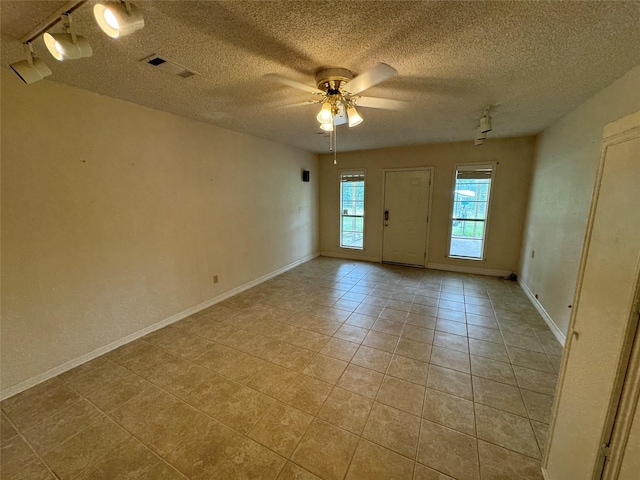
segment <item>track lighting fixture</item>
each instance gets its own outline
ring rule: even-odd
[[[63,25],[64,33],[44,33],[43,38],[46,46],[48,50],[55,59],[61,61],[71,59],[76,59],[90,57],[92,56],[92,48],[88,41],[83,37],[75,34],[75,31],[71,21],[71,17],[68,13],[61,16],[61,21]]]
[[[127,0],[119,2],[98,3],[94,7],[94,16],[100,28],[109,36],[113,38],[119,38],[130,34],[144,27],[144,20],[141,14],[137,8]]]
[[[17,74],[24,83],[29,84],[42,80],[43,78],[52,74],[51,70],[47,66],[44,62],[34,54],[32,44],[28,42],[24,44],[26,56],[26,60],[24,60],[10,64],[11,69]]]
[[[41,35],[48,50],[54,58],[60,61],[65,60],[92,57],[92,49],[87,39],[75,33],[70,14],[85,4],[87,0],[70,0],[65,2],[40,24],[20,39],[23,43],[27,52],[27,59],[10,65],[16,74],[27,84],[34,83],[51,74],[47,65],[34,54],[30,43]],[[108,35],[113,38],[117,38],[128,35],[144,27],[144,20],[138,9],[127,0],[98,3],[94,6],[94,15],[99,26]],[[63,33],[48,33],[47,31],[59,22],[63,24]]]
[[[478,127],[476,138],[478,140],[483,140],[487,138],[487,136],[485,132],[483,132],[481,127]]]
[[[474,146],[479,146],[483,145],[484,141],[483,139],[477,138],[474,141]]]

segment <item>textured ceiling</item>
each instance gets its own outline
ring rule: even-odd
[[[263,76],[274,72],[313,85],[315,72],[321,67],[334,66],[346,68],[357,74],[382,61],[395,67],[400,75],[364,92],[368,96],[410,101],[405,111],[395,111],[361,108],[364,123],[354,128],[338,127],[338,146],[340,151],[473,139],[483,105],[494,104],[492,138],[534,134],[633,67],[640,64],[640,2],[610,1],[551,2],[503,1],[493,2],[359,1],[173,1],[135,2],[145,17],[145,29],[116,41],[100,32],[92,17],[92,1],[82,6],[73,15],[78,33],[87,37],[94,48],[93,58],[57,63],[47,52],[41,37],[34,41],[35,50],[54,72],[46,81],[55,81],[316,152],[328,151],[328,139],[320,133],[315,117],[318,106],[278,107],[315,98],[309,94],[271,81]],[[1,1],[3,66],[21,59],[20,39],[65,2]],[[155,53],[198,72],[200,76],[184,79],[166,74],[138,61]]]

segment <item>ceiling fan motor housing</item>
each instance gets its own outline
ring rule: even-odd
[[[354,77],[352,72],[343,68],[332,67],[332,68],[321,69],[316,74],[315,78],[318,89],[332,93],[339,93],[337,92],[342,84],[346,83]],[[331,92],[331,90],[336,90],[336,92]]]

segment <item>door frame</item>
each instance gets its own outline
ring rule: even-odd
[[[637,316],[633,311],[638,309],[638,296],[640,292],[640,263],[635,270],[636,283],[634,290],[636,297],[627,308],[627,322],[624,338],[621,343],[615,381],[610,398],[606,419],[601,431],[600,452],[593,469],[592,480],[597,480],[616,477],[604,477],[605,457],[611,456],[612,460],[617,460],[618,464],[622,461],[622,452],[607,451],[617,413],[620,405],[627,369],[640,370],[640,355],[636,354],[634,362],[631,361],[632,350],[638,325]],[[640,123],[640,111],[605,125],[601,142],[599,162],[590,207],[572,305],[577,307],[581,296],[584,273],[587,263],[592,233],[594,225],[607,152],[609,147],[637,137]],[[542,471],[545,479],[549,478],[547,472],[549,457],[556,425],[556,417],[562,395],[568,360],[573,343],[580,334],[574,329],[577,319],[579,308],[573,308],[570,317],[564,350],[559,372],[548,435],[542,462]],[[627,418],[627,433],[631,426],[631,418]],[[640,385],[636,385],[636,389],[640,389]]]
[[[610,446],[610,454],[604,462],[601,480],[617,480],[625,457],[627,443],[635,416],[639,407],[638,403],[640,399],[640,322],[638,321],[640,313],[640,272],[637,279],[636,299],[632,311],[632,316],[635,315],[635,319],[631,319],[630,324],[635,323],[635,332],[630,332],[629,336],[633,339],[630,347],[630,352],[627,356],[629,361],[622,382],[619,402],[612,404],[608,415],[602,442],[608,442]]]
[[[435,167],[415,166],[417,167],[387,168],[382,168],[382,200],[380,216],[381,221],[380,226],[381,237],[380,248],[380,255],[381,263],[385,263],[384,260],[384,214],[386,186],[386,172],[427,171],[430,173],[430,179],[428,195],[428,203],[426,224],[425,253],[422,265],[416,265],[425,269],[428,262],[428,251],[430,235],[430,230],[432,215],[432,203]]]

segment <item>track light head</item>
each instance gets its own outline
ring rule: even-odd
[[[71,17],[68,13],[61,16],[61,20],[63,25],[64,33],[44,33],[43,39],[48,50],[55,59],[61,61],[71,59],[76,59],[90,57],[92,56],[92,50],[91,46],[86,38],[75,34],[71,21]]]
[[[491,105],[487,105],[484,109],[483,114],[480,120],[480,130],[483,134],[492,130],[491,122],[491,118],[489,114],[490,106]]]
[[[72,59],[86,58],[92,56],[92,50],[91,46],[85,37],[75,35],[75,42],[72,35],[68,33],[45,33],[43,37],[46,47],[54,58],[60,61]]]
[[[28,59],[10,64],[11,69],[15,72],[24,83],[31,84],[41,80],[45,77],[51,75],[51,71],[45,63],[33,53],[33,49],[31,43],[25,43],[24,45],[27,58]]]
[[[483,145],[484,141],[483,139],[476,138],[474,141],[474,146],[479,146]]]
[[[479,140],[483,140],[487,138],[487,136],[485,132],[483,132],[481,127],[479,127],[477,131],[476,139]]]
[[[138,9],[126,0],[124,2],[116,3],[118,2],[99,3],[94,6],[94,16],[100,28],[111,38],[119,38],[130,34],[144,27],[144,19]]]
[[[483,134],[484,133],[491,131],[492,129],[490,116],[486,115],[488,116],[483,116],[480,121],[480,130]]]

